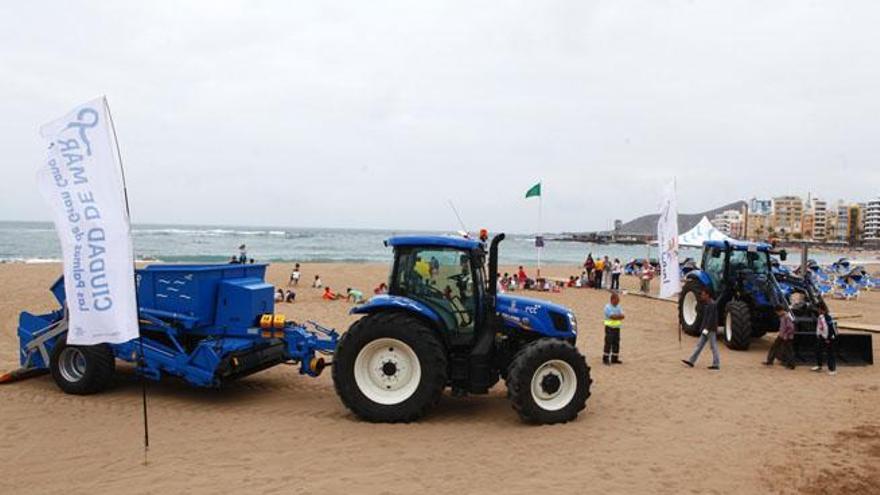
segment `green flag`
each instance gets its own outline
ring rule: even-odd
[[[539,182],[533,186],[526,192],[525,197],[526,198],[537,196],[540,197],[541,195],[541,183]]]

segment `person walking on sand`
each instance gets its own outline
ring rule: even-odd
[[[602,286],[611,289],[612,271],[613,267],[611,262],[607,254],[603,259],[603,279]]]
[[[605,335],[603,355],[603,364],[607,365],[614,364],[623,364],[619,358],[620,350],[620,335],[621,329],[625,316],[620,305],[620,300],[619,296],[616,292],[612,292],[609,303],[604,307],[604,317]]]
[[[616,291],[620,291],[620,279],[623,269],[622,265],[619,259],[615,258],[612,265],[611,278],[611,290]]]
[[[301,276],[300,268],[300,264],[296,263],[290,275],[288,286],[289,287],[292,285],[297,287]]]
[[[789,369],[795,369],[794,356],[792,343],[794,336],[795,328],[793,319],[783,306],[777,305],[774,309],[779,320],[779,329],[776,338],[770,348],[766,360],[762,363],[768,366],[772,366],[777,358]]]
[[[654,276],[654,268],[650,261],[646,259],[643,263],[640,277],[641,285],[640,289],[642,293],[646,294],[650,294],[650,288],[651,282]]]
[[[819,306],[819,315],[817,320],[816,333],[817,340],[816,345],[816,354],[817,362],[816,366],[812,368],[812,371],[821,372],[823,365],[823,356],[827,361],[829,375],[836,375],[836,344],[837,334],[834,322],[830,315],[826,304],[823,301]]]
[[[700,337],[690,358],[682,361],[688,367],[693,368],[707,341],[709,342],[713,357],[713,362],[708,368],[712,370],[720,370],[720,358],[718,350],[717,339],[718,322],[716,302],[712,298],[707,288],[701,288],[698,300],[702,307],[702,328]]]

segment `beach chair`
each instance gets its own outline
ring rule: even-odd
[[[819,284],[817,287],[820,294],[820,295],[825,296],[832,292],[833,288],[834,287],[830,284],[824,283],[823,284]]]
[[[848,300],[857,299],[859,296],[860,292],[857,286],[848,284],[843,289],[843,293],[844,299]]]

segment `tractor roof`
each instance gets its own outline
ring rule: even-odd
[[[732,250],[743,251],[747,250],[751,247],[761,252],[768,252],[772,250],[772,246],[765,243],[755,243],[739,241],[728,241],[713,240],[704,242],[704,247],[724,249],[729,245]]]
[[[389,238],[386,242],[386,244],[394,247],[405,246],[447,247],[466,250],[471,250],[479,248],[482,244],[478,241],[459,237],[447,236],[400,236]]]

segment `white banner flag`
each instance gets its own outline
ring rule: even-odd
[[[67,343],[77,345],[92,345],[100,343],[122,343],[138,337],[137,307],[134,283],[133,251],[123,182],[116,143],[111,127],[106,99],[102,97],[81,105],[63,117],[40,127],[40,133],[48,146],[48,154],[37,175],[40,190],[50,207],[63,254],[66,301],[69,312],[69,328]]]
[[[664,189],[658,224],[658,245],[660,253],[661,282],[660,297],[666,298],[678,294],[681,289],[680,271],[678,255],[678,234],[676,192],[674,179]]]

